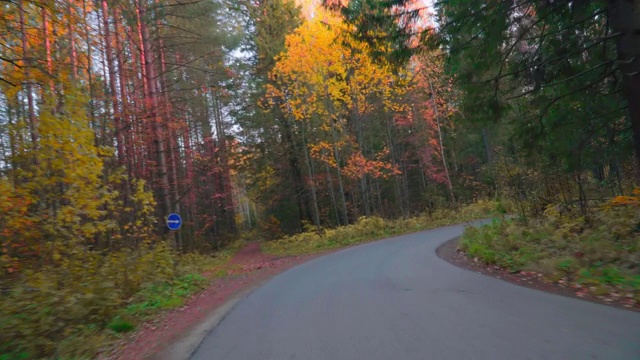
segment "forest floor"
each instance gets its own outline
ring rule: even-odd
[[[141,325],[134,333],[125,336],[109,351],[103,354],[99,359],[108,360],[138,360],[152,357],[161,352],[169,345],[176,341],[214,311],[241,294],[259,285],[273,276],[297,265],[327,253],[281,257],[265,254],[261,251],[259,243],[254,242],[248,244],[234,255],[224,268],[202,274],[208,278],[212,278],[211,282],[202,292],[198,293],[186,302],[184,306],[170,310]],[[222,269],[227,275],[220,277],[212,274]]]
[[[442,259],[456,266],[475,272],[490,276],[522,286],[563,296],[576,298],[595,303],[603,304],[619,308],[640,312],[640,304],[635,302],[629,297],[613,294],[598,296],[593,295],[584,287],[561,280],[557,282],[553,282],[547,281],[541,273],[529,271],[523,271],[513,272],[495,265],[488,265],[476,258],[474,260],[458,247],[458,238],[446,242],[437,249],[437,255]]]

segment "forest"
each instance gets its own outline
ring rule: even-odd
[[[338,246],[354,241],[476,219],[500,217],[487,227],[467,230],[460,246],[471,256],[514,270],[535,267],[552,278],[591,284],[597,293],[626,292],[640,305],[640,40],[637,2],[621,0],[477,1],[364,0],[7,0],[0,2],[0,309],[0,358],[91,358],[99,348],[152,308],[169,308],[174,305],[149,301],[166,296],[156,284],[170,284],[175,299],[187,296],[208,280],[197,274],[221,263],[243,242],[260,240],[268,251],[288,254]],[[175,212],[184,219],[180,231],[168,231],[166,217]],[[381,232],[351,233],[378,226]]]

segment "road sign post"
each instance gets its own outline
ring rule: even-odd
[[[174,231],[179,229],[181,227],[182,223],[182,219],[179,214],[173,213],[167,216],[166,224],[169,229]]]

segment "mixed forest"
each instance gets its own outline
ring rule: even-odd
[[[640,4],[625,0],[471,1],[365,0],[3,0],[0,7],[0,358],[72,358],[92,355],[105,340],[105,329],[118,333],[128,328],[129,319],[152,306],[153,284],[176,283],[185,294],[198,287],[198,264],[220,263],[239,240],[262,241],[274,251],[288,252],[286,246],[302,248],[344,228],[393,226],[395,232],[410,231],[447,218],[450,223],[504,213],[510,215],[484,229],[467,231],[461,246],[474,257],[515,270],[534,265],[551,276],[589,283],[602,293],[626,289],[640,302],[640,16]],[[179,213],[184,221],[180,231],[168,231],[165,219],[170,213]]]

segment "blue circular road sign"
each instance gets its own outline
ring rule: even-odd
[[[166,220],[167,226],[170,230],[177,230],[181,227],[182,223],[182,219],[179,214],[173,213],[169,215],[168,215]]]

